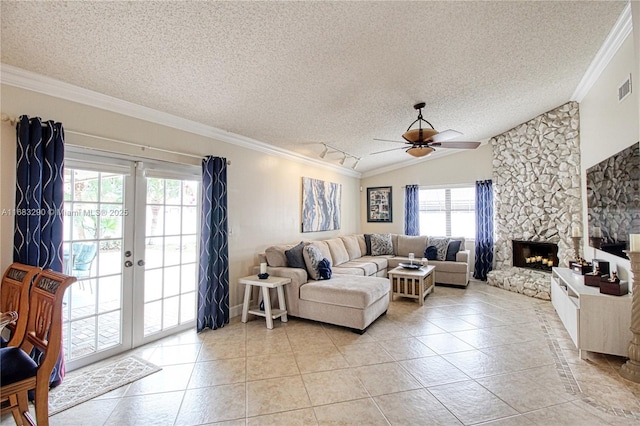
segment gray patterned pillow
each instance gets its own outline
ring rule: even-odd
[[[371,256],[386,255],[393,255],[393,246],[391,236],[390,234],[371,234]]]
[[[303,254],[307,270],[311,278],[315,280],[320,280],[319,268],[319,264],[324,258],[319,248],[313,245],[308,245],[304,247]]]
[[[427,246],[435,246],[437,250],[437,260],[441,261],[445,261],[450,238],[444,237],[429,237]]]

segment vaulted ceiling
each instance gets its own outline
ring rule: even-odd
[[[376,138],[397,140],[416,117],[412,104],[425,101],[424,115],[438,130],[455,129],[465,134],[459,140],[484,140],[568,101],[625,5],[625,1],[564,2],[517,1],[455,2],[17,2],[1,1],[1,61],[7,64],[250,138],[318,160],[325,143],[362,158],[357,170],[371,171],[413,159],[401,149],[377,156],[368,154],[400,146],[372,139]],[[343,156],[329,153],[323,161],[337,163]],[[344,167],[354,164],[349,158]]]

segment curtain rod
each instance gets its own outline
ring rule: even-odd
[[[194,158],[202,159],[205,156],[191,154],[150,146],[122,140],[105,137],[88,133],[64,129],[65,133],[97,139],[121,144],[139,148],[142,150],[148,149],[166,153],[184,156]],[[17,125],[18,120],[17,118],[8,116],[7,114],[2,113],[1,120],[8,123],[13,126]],[[84,147],[84,146],[71,143],[68,145],[79,147]],[[227,159],[227,165],[231,165],[231,161]],[[46,122],[41,123],[46,126]]]

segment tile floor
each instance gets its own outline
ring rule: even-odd
[[[163,367],[162,371],[51,417],[51,425],[304,425],[329,424],[386,425],[479,424],[514,425],[640,425],[640,385],[622,379],[618,373],[622,358],[590,353],[589,361],[582,361],[550,303],[473,282],[465,289],[438,286],[422,308],[413,300],[398,298],[391,304],[388,314],[377,321],[362,336],[338,327],[295,319],[286,324],[276,321],[274,330],[267,330],[261,318],[243,325],[237,317],[222,329],[200,333],[185,332],[131,352]],[[3,416],[1,426],[13,424],[11,416]]]

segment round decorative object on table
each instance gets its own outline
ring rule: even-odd
[[[399,266],[406,269],[412,269],[416,270],[421,268],[422,266],[421,264],[415,263],[399,263]]]
[[[258,278],[261,279],[266,279],[270,276],[269,275],[268,273],[260,273],[262,274],[258,274]]]

